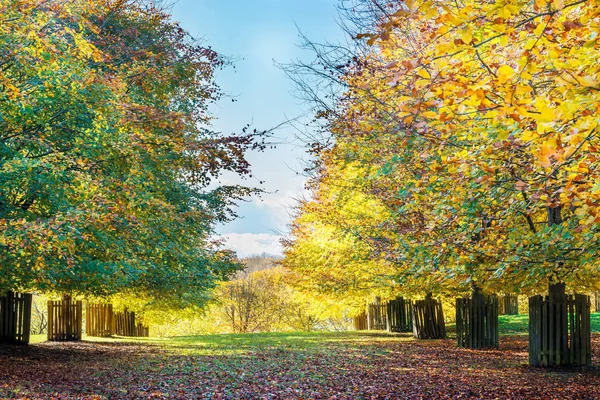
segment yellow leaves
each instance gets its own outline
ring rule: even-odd
[[[507,29],[506,24],[502,23],[494,23],[491,27],[492,31],[499,33],[505,33]]]
[[[510,132],[506,129],[499,131],[497,137],[498,140],[505,140],[510,136]]]
[[[598,39],[599,38],[592,38],[592,39],[584,43],[583,47],[586,48],[594,48],[596,46]]]
[[[526,42],[525,47],[524,45],[525,50],[530,50],[535,46],[538,41],[538,39],[536,38],[531,38]]]
[[[537,132],[532,130],[525,130],[525,131],[521,133],[520,137],[519,137],[522,142],[528,142],[537,138],[538,136]]]
[[[599,89],[599,85],[598,82],[594,76],[589,75],[585,75],[584,77],[580,79],[580,82],[584,85],[589,88],[595,89]]]
[[[426,118],[432,119],[436,119],[439,117],[438,113],[437,113],[433,111],[424,111],[426,112],[422,112],[421,115]]]
[[[525,107],[520,106],[516,105],[518,106],[515,106],[515,110],[519,116],[520,115],[522,117],[529,117],[530,115]]]
[[[10,100],[15,100],[20,95],[20,91],[12,82],[7,79],[6,80],[2,79],[4,80],[0,80],[0,85],[1,83],[4,87],[4,91]]]
[[[416,81],[414,85],[416,89],[421,89],[425,87],[429,86],[430,82],[428,79],[420,79]]]
[[[507,65],[503,65],[497,69],[497,78],[499,83],[502,84],[506,83],[506,82],[514,77],[516,73],[515,72],[513,68]]]
[[[438,15],[438,11],[436,7],[430,2],[426,2],[421,8],[421,10],[424,14],[425,19],[432,19]]]
[[[466,27],[462,32],[460,38],[465,44],[471,44],[472,40],[473,40],[473,34],[470,28],[468,27]]]
[[[538,113],[532,114],[534,119],[539,123],[543,123],[552,122],[556,117],[554,108],[549,107],[549,105],[542,100],[536,101],[536,106]]]
[[[417,71],[417,75],[424,79],[431,79],[431,75],[429,73],[425,68],[422,68]]]
[[[99,50],[91,43],[84,38],[81,33],[77,32],[70,28],[65,28],[65,31],[71,35],[74,41],[77,48],[80,52],[84,58],[90,58],[97,62],[102,61],[102,56]]]
[[[494,6],[489,12],[490,16],[494,15],[500,18],[508,19],[515,15],[519,14],[520,10],[518,6],[517,6],[511,2],[507,1],[498,1]]]
[[[539,23],[533,33],[536,37],[538,37],[542,35],[546,28],[546,24],[544,23]]]

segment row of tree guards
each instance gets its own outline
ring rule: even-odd
[[[566,295],[564,285],[552,285],[548,296],[534,296],[529,298],[529,365],[545,367],[560,366],[585,366],[591,364],[590,297],[585,295]],[[424,300],[412,301],[400,297],[383,303],[378,296],[373,303],[367,304],[366,311],[354,318],[354,329],[359,330],[386,330],[390,332],[412,332],[416,339],[446,339],[446,329],[441,301],[434,299],[429,294]],[[456,333],[458,347],[473,349],[499,348],[498,314],[514,315],[518,314],[518,298],[514,295],[485,295],[475,288],[470,296],[456,299]],[[595,298],[596,311],[600,311],[600,294],[596,293]]]
[[[126,308],[122,311],[113,311],[112,304],[99,304],[87,303],[85,316],[86,332],[88,336],[108,337],[113,335],[133,337],[149,337],[149,328],[136,320],[135,312],[129,312]],[[0,343],[7,344],[28,344],[30,339],[32,295],[10,292],[4,296],[0,297]],[[47,339],[53,341],[78,341],[82,339],[83,323],[83,301],[73,301],[70,296],[65,296],[59,301],[48,301],[48,326]]]
[[[131,337],[149,337],[149,328],[140,322],[136,322],[135,312],[130,312],[126,309],[123,311],[113,311],[113,304],[92,304],[88,303],[86,310],[86,331],[89,336],[104,337],[109,337],[115,335]]]

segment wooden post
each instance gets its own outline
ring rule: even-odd
[[[389,301],[386,306],[386,311],[387,329],[391,332],[412,332],[412,305],[410,300],[406,300],[402,297],[399,296],[394,300]]]

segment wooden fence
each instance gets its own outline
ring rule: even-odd
[[[398,297],[394,300],[390,300],[386,305],[387,317],[387,330],[390,332],[412,332],[412,303],[410,300],[406,300],[402,297]]]
[[[94,304],[86,303],[86,333],[88,336],[105,337],[110,337],[113,333],[113,309],[112,304]]]
[[[0,343],[15,344],[28,344],[30,339],[32,296],[31,294],[23,294],[11,292],[0,298]]]
[[[82,301],[73,302],[69,296],[65,296],[61,301],[48,301],[48,340],[53,341],[77,341],[82,339]]]
[[[113,333],[117,335],[123,336],[134,337],[149,337],[149,328],[141,323],[136,323],[135,312],[130,312],[126,309],[122,312],[113,312]]]
[[[367,330],[368,329],[367,316],[365,312],[363,312],[363,313],[359,315],[354,317],[353,320],[354,329],[357,331],[363,330]]]
[[[487,348],[497,348],[499,344],[498,319],[498,300],[496,296],[486,296],[477,291],[472,294],[471,298],[456,298],[456,319],[457,341],[459,347],[474,349]]]
[[[368,330],[387,330],[387,306],[385,303],[381,303],[380,297],[377,297],[375,302],[367,305],[367,316]]]
[[[591,363],[590,309],[590,297],[585,295],[568,295],[535,296],[529,299],[529,359],[530,365],[546,367],[566,365],[575,366],[585,366]]]
[[[499,315],[519,315],[518,304],[518,295],[511,295],[507,294],[500,297],[499,302]]]
[[[442,304],[440,301],[435,300],[428,296],[427,298],[423,300],[415,301],[413,307],[413,335],[419,339],[438,339],[446,337],[446,332],[444,319],[443,315]]]

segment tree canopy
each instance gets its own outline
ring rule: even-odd
[[[474,282],[490,291],[538,292],[547,284],[565,283],[575,288],[593,288],[598,286],[598,119],[598,42],[595,34],[599,8],[594,2],[531,1],[455,2],[358,0],[354,11],[371,10],[370,19],[354,13],[360,32],[354,36],[359,48],[352,57],[324,67],[341,71],[339,82],[345,89],[333,109],[321,112],[333,141],[316,153],[318,169],[314,181],[316,195],[302,206],[286,247],[288,267],[295,269],[309,268],[303,246],[310,240],[327,238],[313,226],[331,221],[313,210],[327,208],[340,234],[325,246],[319,268],[347,277],[357,271],[352,262],[357,254],[339,251],[342,235],[351,234],[353,251],[368,246],[361,262],[364,279],[371,282],[386,282],[407,292],[464,290]],[[358,197],[369,199],[373,225],[352,219],[343,211]],[[332,187],[344,187],[346,195],[321,196]]]
[[[220,186],[214,181],[224,170],[244,175],[250,173],[245,151],[262,147],[259,135],[251,132],[228,136],[210,130],[209,105],[221,96],[213,73],[226,62],[215,52],[192,38],[157,6],[134,0],[55,1],[1,0],[0,5],[0,234],[0,290],[31,289],[106,295],[126,291],[161,297],[177,292],[183,302],[201,299],[205,290],[240,268],[231,252],[220,250],[213,236],[215,224],[234,217],[233,203],[255,190],[239,186]]]

